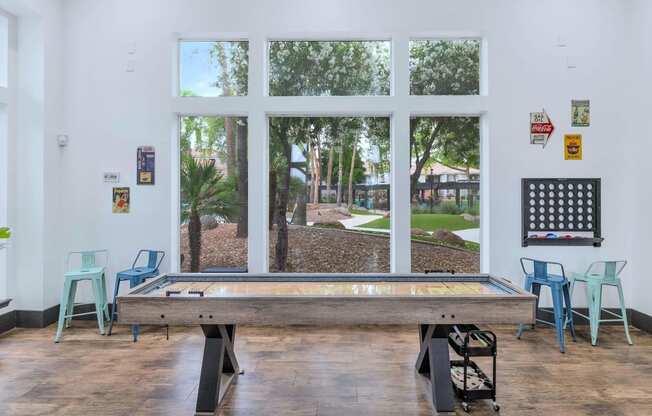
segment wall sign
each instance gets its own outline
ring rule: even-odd
[[[137,185],[155,185],[155,150],[153,146],[139,146],[137,152]]]
[[[571,105],[571,111],[572,127],[590,127],[590,100],[572,100]]]
[[[107,183],[118,183],[120,180],[120,173],[118,172],[104,172],[103,174],[104,182]]]
[[[112,213],[129,213],[130,205],[130,187],[113,187],[112,204]]]
[[[564,137],[564,156],[565,160],[582,160],[582,134],[566,134]]]
[[[530,113],[530,143],[545,147],[554,130],[554,126],[544,109],[543,111]]]

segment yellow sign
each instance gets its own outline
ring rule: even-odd
[[[568,134],[564,136],[564,150],[565,160],[582,160],[582,134]]]

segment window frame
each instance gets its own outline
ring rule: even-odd
[[[268,250],[268,201],[269,175],[256,173],[269,171],[269,118],[283,116],[344,116],[349,117],[372,116],[390,118],[390,183],[393,190],[390,195],[390,265],[392,273],[411,273],[411,250],[409,184],[409,169],[399,169],[410,164],[409,147],[405,140],[409,135],[409,117],[475,116],[480,118],[480,193],[485,196],[481,205],[480,228],[481,251],[480,258],[482,272],[489,271],[489,218],[491,201],[489,195],[490,173],[489,166],[489,104],[487,84],[487,36],[477,32],[412,33],[406,32],[378,33],[307,32],[303,33],[258,33],[247,35],[219,34],[214,36],[177,34],[174,40],[178,62],[178,40],[248,40],[249,46],[248,96],[231,97],[178,97],[178,66],[173,82],[177,87],[171,99],[172,169],[178,173],[172,176],[172,252],[171,271],[178,271],[180,250],[178,230],[179,218],[179,169],[178,152],[181,115],[239,116],[248,118],[248,166],[257,166],[258,170],[249,169],[249,230],[257,230],[250,233],[248,243],[248,272],[253,273],[267,273],[269,269]],[[279,40],[312,40],[317,41],[350,40],[385,40],[391,42],[390,96],[269,96],[268,73],[269,42]],[[437,39],[457,39],[462,38],[481,39],[480,84],[480,95],[440,96],[410,96],[409,45],[411,40]]]

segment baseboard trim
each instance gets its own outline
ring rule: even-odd
[[[631,325],[645,332],[652,333],[652,316],[646,314],[641,312],[634,309],[629,310],[630,314],[630,321]]]
[[[25,310],[16,310],[4,315],[0,316],[0,334],[15,327],[20,328],[43,328],[57,322],[59,313],[59,305],[55,305],[43,311]],[[88,304],[81,304],[75,305],[74,314],[92,312],[96,309],[93,303]],[[84,315],[73,319],[92,320],[96,319],[94,315]],[[109,310],[112,311],[112,305],[109,303]]]
[[[0,335],[16,327],[16,311],[14,310],[1,315],[0,316]]]

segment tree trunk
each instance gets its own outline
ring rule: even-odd
[[[269,210],[268,227],[271,231],[275,222],[276,207],[277,195],[277,175],[274,170],[270,170],[269,187]]]
[[[237,238],[246,238],[248,235],[248,175],[247,152],[247,136],[248,132],[246,123],[238,123],[237,128],[237,132],[238,144],[237,148],[238,164],[238,182],[239,216],[237,227]]]
[[[283,154],[286,160],[286,166],[282,173],[280,180],[280,186],[278,192],[278,201],[276,209],[277,239],[275,250],[275,267],[277,271],[285,271],[287,267],[287,261],[289,248],[287,219],[286,216],[288,208],[292,161],[292,148],[287,135],[287,127],[285,127],[280,135],[280,139],[283,150]]]
[[[231,117],[225,117],[224,121],[225,125],[226,147],[227,148],[226,173],[227,177],[233,177],[236,173],[236,142],[234,125],[235,119]],[[215,47],[215,51],[219,65],[221,69],[222,87],[223,91],[222,92],[223,96],[229,96],[232,94],[229,81],[229,69],[226,54],[222,45],[217,43]]]
[[[299,192],[296,198],[296,205],[292,217],[291,223],[294,225],[307,225],[307,203],[312,191],[312,182],[310,179],[311,166],[313,157],[310,143],[307,144],[305,173],[304,178],[304,185],[303,192]]]
[[[319,199],[321,180],[321,157],[320,144],[318,140],[316,147],[313,151],[313,191],[312,202],[315,204],[319,204]]]
[[[188,229],[188,233],[190,256],[190,272],[199,272],[201,252],[201,233],[202,235],[200,216],[196,210],[191,210],[189,218]]]
[[[417,184],[422,172],[423,168],[430,158],[432,149],[440,130],[441,130],[442,122],[437,122],[436,126],[431,133],[429,137],[424,140],[423,145],[424,149],[420,158],[415,151],[415,171],[411,174],[410,183],[410,194],[412,199],[417,193]],[[411,140],[417,140],[413,139],[414,131],[411,124]]]
[[[235,176],[236,172],[236,138],[234,126],[235,122],[235,119],[231,117],[225,117],[225,126],[226,146],[227,152],[226,169],[226,173],[227,177],[231,177]]]
[[[327,202],[331,203],[330,194],[332,179],[333,163],[334,151],[334,147],[331,145],[329,149],[329,153],[328,160],[327,169],[326,188]]]
[[[283,173],[279,190],[279,194],[276,217],[277,231],[277,238],[275,250],[275,267],[277,271],[286,271],[287,259],[289,247],[287,218],[286,217],[289,197],[290,175],[289,163],[288,168],[286,172]],[[290,156],[287,160],[291,160]]]
[[[344,152],[344,135],[342,135],[340,142],[339,152],[338,167],[338,176],[337,191],[336,198],[337,206],[341,206],[342,202],[342,194],[343,174]]]
[[[350,170],[348,182],[348,207],[351,208],[353,204],[353,179],[355,163],[357,144],[354,139],[352,154]]]

